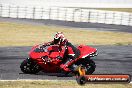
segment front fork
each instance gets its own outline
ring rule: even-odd
[[[83,76],[86,75],[86,71],[85,67],[84,67],[81,65],[78,66],[74,64],[72,67],[72,72],[76,74],[75,75],[79,76]]]

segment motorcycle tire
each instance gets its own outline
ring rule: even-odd
[[[93,60],[89,58],[84,58],[86,59],[83,59],[79,61],[77,62],[79,62],[78,65],[81,65],[86,68],[86,73],[87,75],[92,74],[95,70],[96,66],[94,61]]]
[[[90,59],[89,58],[88,63],[89,64],[88,69],[86,66],[87,72],[86,70],[86,74],[92,74],[95,70],[96,66],[94,61]]]
[[[35,74],[39,72],[40,71],[40,67],[41,66],[37,65],[38,64],[34,62],[29,59],[26,59],[21,63],[20,68],[23,73],[30,74]]]

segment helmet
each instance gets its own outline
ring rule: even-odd
[[[64,41],[65,37],[64,39],[64,36],[62,32],[57,32],[54,37],[54,44],[58,44]]]

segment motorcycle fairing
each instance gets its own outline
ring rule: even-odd
[[[58,72],[60,64],[60,63],[62,60],[57,59],[57,56],[63,56],[64,54],[64,50],[65,52],[64,46],[60,53],[59,48],[59,46],[52,46],[42,47],[42,49],[42,51],[40,47],[42,46],[37,45],[38,46],[33,47],[29,54],[31,59],[33,59],[33,60],[38,62],[38,63],[43,69],[44,72]],[[82,58],[84,58],[92,53],[96,52],[96,49],[89,46],[80,45],[79,47],[78,45],[78,50],[80,50],[80,56],[75,60]],[[47,60],[46,58],[45,55],[46,56],[48,56]],[[50,61],[47,61],[48,60]]]
[[[84,58],[96,52],[98,50],[94,48],[89,46],[80,45],[79,47],[78,45],[78,48],[81,52],[79,58]]]

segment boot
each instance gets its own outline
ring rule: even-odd
[[[72,70],[67,67],[71,66],[74,62],[74,59],[68,59],[65,63],[60,65],[60,68],[65,71],[68,72],[70,72]]]

